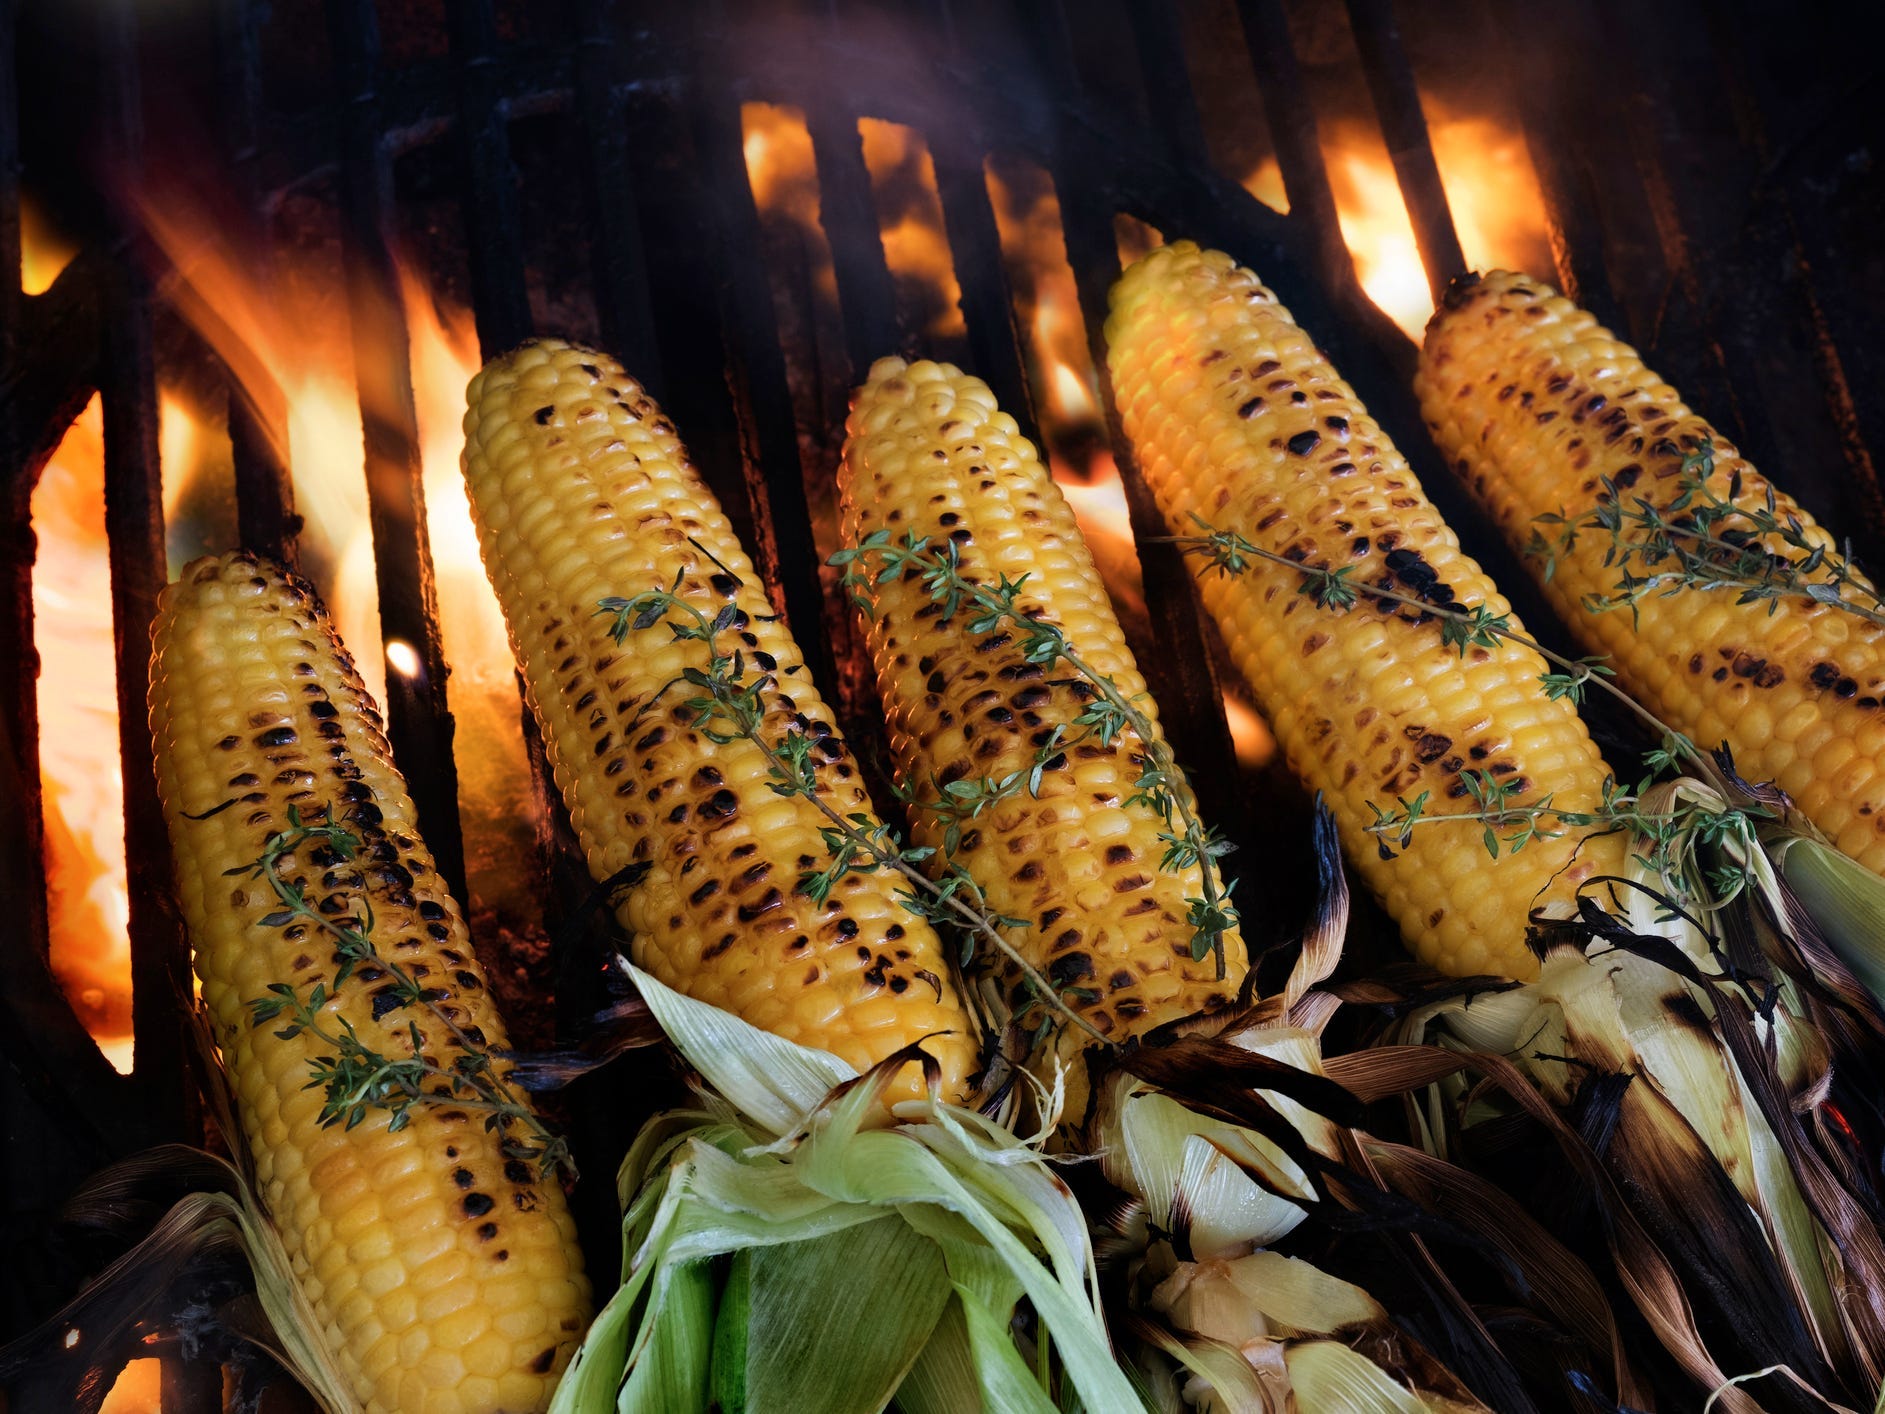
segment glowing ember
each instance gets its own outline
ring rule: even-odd
[[[413,678],[419,675],[421,664],[417,651],[409,644],[402,640],[394,639],[386,643],[386,657],[388,665],[396,672],[404,677]]]
[[[129,921],[109,565],[103,510],[104,464],[101,405],[95,395],[45,466],[30,501],[37,546],[33,575],[34,635],[41,662],[37,690],[42,730],[40,746],[52,969],[74,1010],[117,1069],[128,1072],[132,1061]]]
[[[1436,159],[1466,260],[1475,268],[1499,266],[1551,273],[1541,192],[1523,138],[1483,118],[1430,117],[1430,132]],[[1372,125],[1344,124],[1325,134],[1324,149],[1343,236],[1354,259],[1359,280],[1370,298],[1412,337],[1419,340],[1434,306],[1392,161],[1378,131]],[[1277,209],[1288,210],[1276,161],[1268,158],[1244,183],[1254,196]]]

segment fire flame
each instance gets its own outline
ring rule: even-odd
[[[1496,266],[1551,272],[1541,191],[1523,137],[1486,118],[1430,114],[1429,130],[1435,156],[1465,258],[1474,269]],[[1324,151],[1342,232],[1363,288],[1375,303],[1417,341],[1434,309],[1428,284],[1392,161],[1378,130],[1369,124],[1342,124],[1324,134]],[[1244,182],[1253,195],[1279,210],[1288,209],[1277,162],[1267,158]]]
[[[103,440],[96,397],[68,431],[35,487],[31,511],[38,542],[33,585],[43,720],[55,714],[66,729],[44,733],[41,744],[52,964],[68,999],[114,1066],[130,1068],[130,955],[108,553],[103,520]],[[268,429],[293,469],[304,570],[316,580],[371,689],[383,699],[386,669],[411,675],[421,669],[415,647],[395,640],[382,649],[362,456],[363,439],[340,276],[311,266],[261,286],[201,221],[173,209],[147,211],[147,226],[182,275],[175,300],[265,410]],[[480,364],[474,327],[467,312],[439,305],[410,274],[404,279],[425,498],[445,653],[454,670],[447,692],[457,722],[461,809],[474,902],[512,919],[529,915],[534,810],[511,656],[499,608],[485,580],[458,465],[465,386]],[[234,543],[232,456],[220,418],[167,387],[160,394],[160,448],[173,574],[181,558]],[[48,286],[70,253],[32,241],[26,245],[27,288]]]
[[[100,1408],[99,1414],[162,1414],[162,1360],[148,1357],[129,1361],[113,1384]]]
[[[104,525],[104,456],[101,403],[95,395],[67,432],[34,488],[30,505],[38,546],[32,579],[35,637],[41,661],[38,686],[41,720],[59,728],[42,732],[40,746],[51,968],[75,1011],[117,1069],[129,1072],[132,1057],[129,919],[110,580]]]

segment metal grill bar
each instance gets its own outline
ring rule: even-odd
[[[1239,16],[1291,212],[1306,221],[1316,240],[1320,277],[1334,290],[1351,289],[1354,282],[1353,259],[1340,233],[1339,218],[1318,131],[1316,117],[1305,88],[1285,8],[1280,0],[1238,0]]]
[[[807,671],[819,682],[831,682],[833,664],[822,622],[819,557],[812,530],[787,372],[768,280],[757,254],[762,248],[757,210],[746,168],[740,108],[735,95],[715,77],[710,36],[701,33],[696,50],[696,72],[700,95],[696,133],[700,163],[723,237],[720,257],[725,266],[725,324],[746,447],[747,489],[755,523],[750,542],[807,660]]]
[[[295,513],[292,481],[284,450],[269,436],[268,427],[285,428],[286,420],[278,390],[261,391],[224,369],[228,393],[227,418],[235,478],[240,543],[293,569],[297,567],[299,519]],[[270,243],[266,223],[259,218],[259,194],[255,189],[255,157],[260,138],[258,109],[261,101],[259,16],[255,7],[240,0],[219,0],[215,14],[217,55],[222,101],[220,110],[225,146],[242,200],[244,254],[259,267],[267,267]],[[260,401],[271,394],[268,407]]]
[[[515,170],[511,161],[508,126],[495,71],[497,36],[492,0],[451,0],[446,9],[457,87],[458,139],[468,187],[463,205],[471,264],[472,295],[483,357],[489,359],[515,346],[529,334],[531,325]]]
[[[1403,47],[1391,0],[1347,0],[1352,29],[1434,299],[1438,302],[1451,278],[1467,269],[1435,159],[1417,84]]]
[[[1152,631],[1150,641],[1130,645],[1161,709],[1161,719],[1172,739],[1183,742],[1199,803],[1205,814],[1233,836],[1241,833],[1242,811],[1235,785],[1237,774],[1220,690],[1196,603],[1191,571],[1175,547],[1162,541],[1169,532],[1121,426],[1107,365],[1104,332],[1108,294],[1121,269],[1113,221],[1120,204],[1091,164],[1075,164],[1078,139],[1062,121],[1052,164],[1069,264],[1074,274],[1090,353],[1097,374],[1113,454],[1125,489]],[[1035,35],[1059,84],[1057,112],[1070,113],[1078,107],[1078,73],[1069,49],[1065,16],[1057,10],[1037,17]]]
[[[367,488],[383,641],[404,641],[418,657],[418,672],[387,671],[388,734],[441,874],[462,904],[466,896],[450,715],[425,514],[408,337],[392,246],[392,173],[379,119],[380,47],[372,0],[328,0],[328,20],[340,91],[339,130],[343,235],[354,356],[365,442]]]
[[[661,399],[667,394],[656,337],[641,229],[636,214],[623,105],[612,87],[611,70],[614,53],[611,0],[571,0],[576,38],[575,95],[583,146],[585,191],[595,225],[595,238],[590,247],[591,275],[602,341]]]
[[[830,247],[838,284],[839,301],[852,382],[861,382],[873,359],[899,349],[904,340],[898,324],[894,286],[884,250],[857,115],[847,104],[823,97],[806,110],[820,193],[820,222]]]

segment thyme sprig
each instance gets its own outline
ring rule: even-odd
[[[1645,861],[1678,888],[1683,887],[1680,862],[1696,847],[1730,838],[1753,840],[1753,820],[1768,813],[1753,803],[1722,810],[1686,800],[1667,812],[1642,810],[1640,800],[1657,778],[1686,764],[1707,778],[1715,778],[1717,765],[1691,741],[1614,683],[1614,672],[1601,657],[1568,658],[1515,629],[1509,614],[1496,614],[1485,606],[1447,606],[1355,579],[1355,566],[1336,568],[1312,565],[1257,546],[1236,532],[1221,530],[1194,516],[1201,533],[1171,538],[1184,553],[1203,559],[1202,573],[1242,576],[1257,562],[1275,563],[1300,575],[1299,592],[1324,609],[1346,612],[1366,600],[1409,606],[1438,620],[1442,642],[1460,652],[1508,641],[1536,651],[1554,669],[1539,676],[1547,697],[1581,704],[1592,685],[1620,703],[1657,734],[1659,745],[1643,757],[1648,775],[1631,790],[1607,776],[1597,809],[1582,811],[1556,806],[1550,793],[1534,802],[1514,803],[1521,782],[1477,770],[1462,771],[1460,779],[1474,806],[1470,811],[1430,812],[1430,792],[1398,798],[1393,810],[1369,802],[1373,817],[1363,828],[1375,836],[1382,859],[1391,859],[1409,844],[1414,829],[1438,823],[1481,825],[1483,843],[1492,858],[1517,852],[1535,840],[1556,838],[1572,828],[1628,832]],[[1717,904],[1726,902],[1741,882],[1716,879]]]
[[[935,854],[932,848],[907,846],[893,827],[864,813],[841,813],[824,796],[818,776],[823,736],[794,724],[770,738],[766,720],[778,686],[775,672],[749,664],[741,647],[723,648],[721,638],[743,622],[740,611],[730,602],[710,617],[681,594],[684,570],[668,589],[649,590],[628,598],[612,596],[599,600],[598,613],[611,616],[610,633],[619,645],[631,634],[665,624],[675,640],[700,643],[706,650],[707,667],[689,667],[642,705],[639,716],[645,716],[676,687],[693,690],[682,703],[693,715],[692,729],[716,744],[744,740],[758,748],[767,763],[769,789],[781,796],[806,798],[827,820],[820,832],[828,854],[824,866],[803,871],[795,887],[815,904],[823,904],[845,876],[889,870],[905,881],[898,900],[912,913],[961,933],[969,949],[982,942],[1012,962],[1046,1004],[1095,1040],[1110,1044],[1068,1001],[1094,999],[1085,989],[1058,989],[1023,957],[1001,932],[1005,928],[1025,928],[1028,922],[996,913],[968,873],[951,865],[934,880],[921,868]]]
[[[499,1072],[494,1055],[447,1013],[438,996],[397,962],[380,954],[371,937],[375,921],[370,899],[362,892],[354,909],[342,916],[323,912],[307,900],[304,886],[281,872],[303,845],[326,850],[337,863],[354,859],[362,841],[349,830],[328,820],[308,821],[291,805],[287,829],[270,835],[257,861],[224,872],[229,876],[265,880],[282,906],[259,920],[263,927],[286,927],[301,921],[318,927],[335,942],[336,972],[331,982],[316,982],[305,995],[292,983],[270,983],[267,996],[247,1001],[255,1026],[287,1020],[275,1034],[285,1040],[306,1033],[332,1051],[311,1058],[309,1088],[325,1092],[320,1123],[353,1129],[375,1110],[389,1113],[389,1133],[406,1128],[415,1105],[430,1103],[482,1112],[508,1157],[535,1164],[544,1177],[574,1181],[575,1170],[566,1142],[549,1129]],[[376,1013],[418,1006],[444,1028],[458,1053],[447,1066],[430,1057],[417,1022],[408,1020],[409,1056],[389,1057],[361,1038],[348,1018],[325,1010],[341,986],[360,969],[373,969],[386,975],[385,989],[376,995]]]
[[[845,570],[843,584],[865,614],[876,614],[876,585],[913,574],[948,621],[966,608],[972,615],[965,627],[973,635],[1011,632],[1025,661],[1050,672],[1062,664],[1078,676],[1054,683],[1077,691],[1085,701],[1069,732],[1060,726],[1039,746],[1028,768],[1002,777],[943,784],[939,797],[916,807],[945,819],[945,856],[954,854],[962,820],[1019,793],[1038,794],[1044,772],[1064,768],[1069,750],[1090,739],[1110,749],[1128,732],[1137,737],[1140,773],[1125,806],[1149,809],[1161,822],[1162,872],[1199,869],[1200,894],[1186,898],[1192,960],[1214,957],[1217,978],[1226,976],[1225,938],[1240,922],[1230,896],[1235,881],[1220,881],[1215,863],[1234,847],[1198,817],[1190,785],[1168,746],[1137,702],[1080,654],[1060,626],[1020,604],[1028,575],[1013,580],[1001,573],[992,586],[963,573],[958,548],[952,540],[934,544],[911,533],[898,540],[883,529],[832,556],[830,563]]]
[[[1612,477],[1602,477],[1602,495],[1592,508],[1572,517],[1561,512],[1538,516],[1525,553],[1542,561],[1547,580],[1588,531],[1607,535],[1603,565],[1618,572],[1613,589],[1584,596],[1584,606],[1593,613],[1629,609],[1634,620],[1644,599],[1689,590],[1729,590],[1740,604],[1765,602],[1771,615],[1787,599],[1828,604],[1876,624],[1885,625],[1885,599],[1853,567],[1849,542],[1843,553],[1811,538],[1797,515],[1781,512],[1771,485],[1757,504],[1744,504],[1740,468],[1729,475],[1725,496],[1714,488],[1715,446],[1705,439],[1682,460],[1674,497],[1661,505],[1643,497],[1628,497]]]

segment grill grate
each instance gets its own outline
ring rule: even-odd
[[[536,202],[514,155],[516,124],[548,114],[573,134],[594,328],[667,405],[795,625],[814,672],[829,683],[850,653],[818,569],[805,457],[741,133],[743,102],[795,103],[807,115],[851,381],[881,352],[923,352],[926,338],[902,327],[858,128],[864,116],[908,124],[928,142],[973,366],[1032,434],[1027,362],[983,166],[993,152],[1020,154],[1051,174],[1145,577],[1150,632],[1134,645],[1211,814],[1262,851],[1293,848],[1289,822],[1246,807],[1190,582],[1119,434],[1099,342],[1121,213],[1225,249],[1262,271],[1397,434],[1451,519],[1470,533],[1482,524],[1433,467],[1407,387],[1412,346],[1358,293],[1294,35],[1333,23],[1325,10],[1268,0],[1187,0],[1182,11],[1242,44],[1293,212],[1279,217],[1217,171],[1190,74],[1181,6],[1153,0],[784,4],[571,3],[543,14],[480,0],[444,0],[433,21],[439,54],[390,57],[374,0],[219,0],[190,44],[248,249],[266,263],[269,222],[286,196],[334,185],[365,428],[365,461],[383,637],[413,646],[421,671],[389,675],[389,731],[443,874],[465,896],[450,711],[422,496],[410,350],[397,269],[402,159],[442,145],[455,154],[471,302],[487,357],[538,327],[529,287]],[[0,1035],[10,1217],[44,1213],[100,1162],[193,1130],[183,1007],[189,980],[144,738],[145,628],[165,575],[154,332],[165,274],[120,217],[101,211],[82,252],[44,295],[0,277],[0,687],[0,890],[14,922],[0,945]],[[1422,110],[1411,39],[1456,29],[1510,85],[1544,193],[1559,281],[1638,343],[1817,513],[1877,549],[1885,517],[1869,448],[1885,435],[1885,400],[1861,397],[1881,357],[1875,272],[1853,259],[1842,156],[1876,134],[1865,83],[1829,110],[1786,82],[1765,46],[1795,42],[1755,6],[1684,0],[1648,17],[1616,0],[1517,11],[1476,1],[1348,0],[1346,20],[1435,293],[1464,261]],[[64,429],[94,389],[102,398],[134,963],[136,1072],[121,1078],[100,1059],[49,972],[37,741],[50,712],[33,688],[31,488]],[[19,268],[21,159],[56,166],[80,186],[151,159],[139,81],[155,71],[131,0],[61,8],[49,0],[0,0],[0,272]],[[298,527],[289,469],[263,434],[267,412],[229,378],[229,429],[243,542],[292,561]],[[587,885],[535,745],[545,910],[570,915]],[[99,116],[65,134],[22,104],[21,77],[35,96],[69,80]],[[307,45],[303,83],[332,90],[312,106],[276,94],[282,33]],[[28,1323],[75,1274],[51,1270],[5,1306],[3,1335]],[[1839,33],[1841,8],[1813,5],[1809,27]],[[1496,570],[1503,553],[1482,533],[1474,546]],[[1099,31],[1129,40],[1094,55]]]

